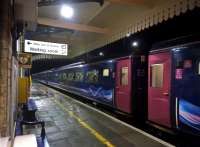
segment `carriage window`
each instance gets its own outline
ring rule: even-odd
[[[83,76],[84,78],[83,72],[76,72],[75,75],[75,81],[83,81]]]
[[[70,81],[74,80],[74,73],[68,73],[67,76],[67,80]]]
[[[103,69],[103,77],[109,77],[109,69]]]
[[[151,87],[160,88],[163,86],[163,73],[164,69],[163,71],[164,67],[163,69],[163,64],[154,64],[152,65],[151,66]]]
[[[60,82],[62,79],[62,75],[60,74],[58,74],[58,78]]]
[[[121,82],[120,80],[121,86],[125,86],[128,85],[128,67],[122,67],[121,72]]]
[[[99,74],[98,70],[91,70],[93,71],[88,71],[86,75],[86,82],[93,83],[97,83],[98,81],[98,72]]]
[[[66,80],[67,78],[67,74],[65,73],[63,73],[63,80]]]

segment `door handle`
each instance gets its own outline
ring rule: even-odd
[[[164,92],[163,95],[168,96],[169,96],[169,93],[168,92]]]

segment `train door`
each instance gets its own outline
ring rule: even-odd
[[[131,75],[132,77],[131,73],[132,69],[131,68],[131,58],[127,58],[129,59],[124,59],[117,61],[117,73],[116,90],[116,100],[115,100],[117,108],[122,111],[124,112],[131,113],[132,111],[131,102],[131,78],[132,80]]]
[[[168,52],[163,52],[165,53],[161,53],[153,54],[149,56],[148,79],[148,119],[151,121],[156,123],[167,127],[171,127],[170,110],[170,92],[171,86],[170,88],[171,78],[171,54]]]

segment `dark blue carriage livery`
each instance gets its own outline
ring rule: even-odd
[[[59,68],[59,69],[47,71],[44,75],[46,76],[47,73],[47,77],[44,77],[45,81],[48,81],[48,83],[55,86],[60,87],[74,93],[88,98],[96,101],[102,103],[112,106],[113,106],[114,100],[115,77],[115,65],[116,60],[109,60],[107,61],[98,63],[89,65],[90,64],[74,64]]]
[[[200,42],[196,42],[196,43],[187,44],[176,48],[173,48],[173,57],[174,65],[173,70],[174,74],[173,93],[174,97],[176,98],[178,102],[177,117],[177,122],[178,128],[182,130],[192,132],[190,133],[200,134]]]

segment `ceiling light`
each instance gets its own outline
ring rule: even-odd
[[[99,54],[100,56],[104,56],[103,52],[100,52]]]
[[[71,18],[73,16],[74,12],[73,8],[67,5],[63,5],[61,9],[61,12],[60,12],[63,17],[67,18]]]
[[[130,37],[130,35],[132,34],[128,33],[127,32],[126,37]]]
[[[136,41],[135,40],[132,44],[133,47],[137,47],[138,46],[138,42]]]
[[[110,63],[111,63],[114,61],[112,60],[107,61]]]

